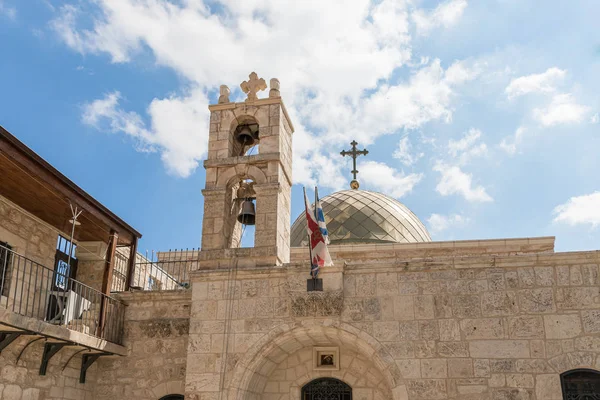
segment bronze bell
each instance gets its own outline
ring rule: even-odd
[[[240,213],[237,218],[239,222],[245,225],[255,225],[255,216],[256,216],[254,204],[251,199],[245,199],[242,205]]]
[[[236,140],[244,146],[253,146],[255,142],[255,136],[252,132],[249,126],[245,125],[244,125],[237,131],[236,136]]]

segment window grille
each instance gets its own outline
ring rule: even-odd
[[[561,374],[561,383],[564,400],[600,400],[600,372],[587,369],[575,369]]]

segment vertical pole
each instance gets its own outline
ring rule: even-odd
[[[102,286],[102,292],[101,305],[99,319],[99,328],[98,337],[104,338],[103,334],[106,323],[108,304],[108,297],[110,294],[112,283],[112,278],[115,261],[115,255],[118,239],[118,235],[115,230],[111,230],[106,260]]]
[[[313,260],[312,253],[311,238],[308,232],[308,217],[306,214],[307,222],[306,220],[307,226],[307,233],[308,243],[310,262],[310,274],[312,277],[312,266]],[[305,187],[303,187],[304,195],[305,209],[305,213],[309,213],[309,206],[307,203],[307,198],[306,191]]]
[[[125,285],[125,291],[129,291],[134,277],[135,269],[135,263],[137,252],[138,238],[134,235],[130,248],[130,252],[129,256],[127,273]]]

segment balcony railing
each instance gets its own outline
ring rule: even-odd
[[[151,291],[164,290],[175,290],[189,288],[189,274],[191,270],[197,269],[198,257],[199,250],[193,249],[191,250],[177,250],[165,252],[152,253],[145,256],[138,255],[132,275],[132,289]]]
[[[119,301],[78,281],[46,267],[7,248],[0,246],[0,308],[4,308],[21,315],[33,318],[106,340],[113,343],[121,344],[123,333],[123,329],[125,305]]]

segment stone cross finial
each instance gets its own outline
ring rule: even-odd
[[[359,151],[356,146],[357,146],[357,142],[353,140],[350,144],[352,145],[352,149],[348,151],[344,150],[340,153],[343,157],[348,156],[352,157],[353,161],[353,170],[350,172],[354,175],[350,185],[352,189],[358,189],[359,184],[356,178],[357,173],[360,172],[356,168],[356,158],[360,155],[367,155],[369,150],[364,149]]]
[[[263,78],[258,78],[258,76],[255,72],[251,72],[249,76],[249,80],[241,83],[240,86],[243,92],[247,93],[247,97],[246,101],[253,101],[257,100],[256,92],[264,90],[267,88],[267,84]]]

